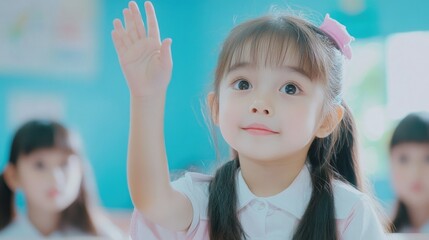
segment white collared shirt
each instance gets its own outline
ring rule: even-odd
[[[279,194],[269,197],[257,197],[251,192],[239,171],[237,175],[236,187],[238,196],[238,216],[242,226],[249,240],[278,240],[291,239],[297,226],[305,211],[310,200],[312,189],[311,177],[308,167],[305,166],[290,186]],[[208,234],[209,220],[207,216],[208,195],[208,186],[212,177],[196,173],[187,173],[184,177],[172,183],[173,187],[187,196],[191,201],[193,208],[193,219],[190,227],[187,232],[172,232],[148,221],[142,214],[135,210],[131,223],[131,239],[184,239],[209,240]],[[386,236],[373,208],[370,198],[353,187],[334,179],[333,186],[337,227],[341,239],[347,240],[368,239],[385,239]]]
[[[69,227],[63,231],[55,231],[48,236],[45,236],[39,232],[29,220],[26,214],[18,214],[18,217],[13,220],[7,227],[0,231],[0,240],[13,239],[15,240],[20,239],[57,239],[61,239],[65,237],[69,239],[93,239],[95,235],[86,233],[78,229],[71,227]],[[99,228],[100,234],[103,239],[125,239],[125,237],[121,230],[108,219],[106,218],[99,218],[98,220],[100,225]]]
[[[57,231],[54,232],[48,236],[42,235],[33,225],[25,214],[19,214],[17,218],[4,229],[0,231],[0,239],[38,239],[55,238],[59,238],[69,236],[89,236],[81,231],[74,229],[69,229],[63,232]]]

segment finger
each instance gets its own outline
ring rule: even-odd
[[[123,11],[125,23],[126,28],[126,32],[127,32],[130,38],[133,43],[137,41],[138,39],[138,35],[134,21],[134,19],[130,10],[128,9],[124,9]]]
[[[144,25],[140,11],[136,2],[132,1],[129,5],[129,9],[131,10],[132,16],[133,16],[137,31],[139,38],[146,37],[146,33]]]
[[[124,29],[122,23],[119,19],[115,19],[113,23],[114,25],[114,30],[118,33],[124,44],[127,48],[132,44],[132,43]]]
[[[113,30],[112,30],[111,34],[112,36],[113,42],[116,50],[118,54],[119,55],[123,53],[127,48],[124,44],[120,35],[117,31]]]
[[[172,43],[172,39],[168,38],[162,42],[160,52],[161,57],[161,61],[164,65],[168,67],[172,67],[173,62],[172,61],[171,47]]]
[[[148,33],[148,37],[154,38],[158,40],[160,42],[159,28],[154,8],[151,2],[150,1],[146,1],[148,2],[145,2],[145,8],[147,17]]]

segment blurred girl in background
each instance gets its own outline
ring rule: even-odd
[[[396,232],[412,232],[429,233],[429,112],[423,112],[419,113],[414,113],[410,114],[401,120],[394,132],[390,144],[390,151],[392,171],[392,176],[394,189],[398,197],[398,200],[394,217],[393,222]]]
[[[89,166],[84,160],[79,147],[79,141],[63,126],[57,122],[49,121],[34,120],[25,124],[18,130],[13,138],[8,163],[0,177],[0,237],[20,237],[25,238],[73,236],[101,236],[115,239],[122,238],[121,233],[102,212],[92,195],[95,191],[95,184],[91,184],[92,176]],[[16,190],[21,190],[24,196],[26,204],[26,215],[17,213],[15,202],[15,194]]]

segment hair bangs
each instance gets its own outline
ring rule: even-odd
[[[23,126],[16,134],[12,148],[11,161],[15,162],[20,154],[27,155],[37,150],[42,149],[48,149],[52,148],[59,149],[70,154],[76,154],[69,133],[66,129],[57,123],[53,123],[41,121],[31,121]]]
[[[297,68],[301,69],[311,80],[322,79],[326,77],[326,73],[323,54],[321,54],[316,49],[320,48],[312,33],[307,31],[301,26],[297,26],[300,24],[308,24],[308,23],[296,21],[291,22],[283,17],[279,17],[271,18],[267,17],[257,20],[257,22],[253,21],[238,27],[233,30],[230,37],[225,43],[221,56],[222,60],[222,66],[218,69],[224,71],[217,73],[222,77],[237,66],[244,64],[249,64],[253,66],[259,66],[275,68],[285,66],[291,63],[295,63]]]

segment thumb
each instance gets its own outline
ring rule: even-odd
[[[171,50],[172,39],[170,38],[168,38],[162,41],[160,52],[162,62],[165,66],[172,67],[173,64]]]

